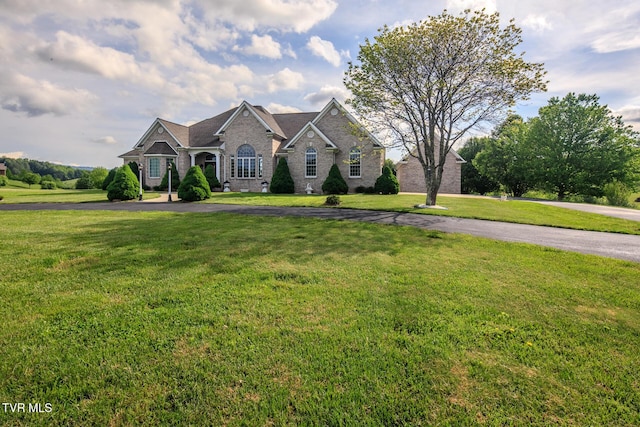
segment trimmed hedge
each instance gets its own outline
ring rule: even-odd
[[[139,195],[139,183],[137,178],[133,173],[128,165],[125,165],[118,169],[113,180],[109,185],[107,189],[107,197],[110,201],[117,200],[131,200],[135,198]]]
[[[389,167],[385,165],[383,168],[381,176],[377,178],[374,189],[376,193],[387,194],[397,194],[399,191],[399,183],[397,178]]]
[[[329,194],[344,194],[348,193],[348,186],[346,182],[343,178],[341,174],[337,164],[333,164],[329,172],[328,176],[325,180],[322,185],[322,189],[324,193]]]
[[[184,201],[190,202],[203,200],[211,197],[211,192],[209,184],[207,180],[199,166],[191,166],[178,188],[178,197]]]

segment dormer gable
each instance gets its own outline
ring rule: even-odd
[[[181,147],[188,146],[188,135],[189,131],[187,127],[180,125],[158,118],[157,118],[150,127],[134,146],[134,148],[139,148],[143,147],[146,140],[155,132],[159,139],[166,139],[166,135],[168,135]]]
[[[338,150],[338,147],[320,130],[312,122],[308,122],[305,126],[303,126],[300,130],[281,150],[286,151],[292,150],[297,142],[298,142],[306,136],[312,138],[317,135],[325,144],[326,150]]]
[[[215,133],[214,135],[223,135],[232,123],[241,115],[246,117],[250,115],[254,117],[264,128],[265,132],[272,133],[282,138],[286,137],[273,117],[267,110],[261,107],[253,106],[246,101],[243,101],[236,109],[234,113],[229,118]]]
[[[383,147],[379,140],[370,132],[333,97],[328,103],[313,120],[312,123],[316,125],[328,114],[335,116],[335,115],[342,114],[350,122],[358,128],[358,131],[363,133],[372,143],[374,147],[379,148],[383,148]]]

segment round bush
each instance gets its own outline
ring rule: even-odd
[[[127,164],[118,169],[113,180],[109,185],[107,189],[107,197],[110,201],[117,200],[131,200],[137,197],[139,193],[139,185],[138,180]]]
[[[41,182],[41,189],[48,189],[53,190],[57,188],[56,184],[52,181],[45,181]]]
[[[190,202],[203,200],[211,197],[211,192],[209,184],[207,180],[199,166],[191,166],[178,188],[178,196],[181,200]]]
[[[329,172],[328,176],[325,180],[322,185],[322,189],[324,193],[329,194],[346,194],[348,191],[348,186],[346,182],[343,178],[337,165],[338,164],[333,164]]]
[[[399,183],[396,176],[392,172],[391,168],[385,165],[383,168],[381,176],[377,178],[374,189],[376,193],[387,194],[397,194],[399,191]]]

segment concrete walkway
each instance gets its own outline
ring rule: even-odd
[[[95,210],[128,211],[158,211],[211,213],[222,212],[251,215],[307,217],[326,219],[360,221],[382,224],[410,226],[450,233],[462,233],[504,241],[528,243],[565,250],[626,260],[640,263],[640,236],[565,229],[548,227],[418,214],[349,209],[252,206],[192,203],[140,202],[126,202],[116,203],[103,202],[75,204],[66,203],[0,204],[0,210]]]

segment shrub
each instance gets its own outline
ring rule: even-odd
[[[371,186],[367,187],[366,187],[364,192],[366,193],[364,194],[375,194],[376,192],[375,187]]]
[[[365,193],[366,189],[366,187],[364,186],[359,186],[355,188],[355,193],[359,193],[360,194]]]
[[[288,166],[287,160],[281,157],[278,162],[277,166],[271,181],[270,188],[270,192],[277,194],[290,194],[294,193],[295,189],[294,182],[291,176]]]
[[[178,197],[184,201],[200,201],[211,197],[211,193],[209,185],[202,171],[199,166],[191,166],[178,188]]]
[[[173,162],[171,162],[171,187],[173,191],[179,188],[180,184],[179,174],[177,168]],[[168,190],[168,178],[169,172],[167,168],[161,181],[160,185],[153,188],[156,189],[157,187],[157,191],[164,191]]]
[[[221,185],[216,175],[215,170],[211,164],[210,164],[206,166],[204,173],[206,179],[210,187],[211,192],[212,191],[216,188],[220,188],[222,186]]]
[[[130,200],[136,198],[139,193],[139,185],[138,180],[127,164],[118,169],[113,180],[109,185],[107,191],[107,197],[110,201],[117,200]]]
[[[52,181],[45,181],[41,182],[41,189],[49,189],[53,190],[57,188],[56,183]]]
[[[107,189],[109,185],[113,180],[115,176],[118,169],[119,168],[112,168],[108,173],[101,186],[102,190],[107,190]]]
[[[325,205],[332,206],[336,206],[340,205],[341,201],[339,196],[335,195],[331,195],[326,198]]]
[[[337,164],[333,164],[329,172],[328,176],[325,180],[322,185],[322,189],[324,193],[331,194],[346,194],[348,191],[348,186],[341,174]]]
[[[8,184],[8,180],[7,176],[2,175],[1,177],[0,175],[0,186],[7,186]]]
[[[3,200],[4,196],[0,195],[0,201]]]
[[[374,189],[377,193],[386,194],[397,194],[399,191],[399,183],[396,176],[392,173],[394,172],[386,164],[383,168],[381,176],[377,178]]]
[[[88,173],[84,173],[76,182],[75,188],[78,189],[89,189],[93,188],[93,184],[90,176]]]
[[[631,196],[631,190],[623,183],[618,181],[614,181],[605,185],[603,190],[608,204],[614,206],[630,207],[630,203],[629,200]]]

